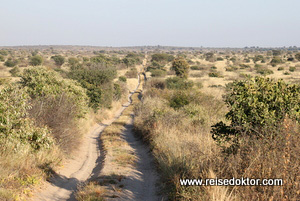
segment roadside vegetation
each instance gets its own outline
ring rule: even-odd
[[[300,86],[261,77],[257,77],[243,81],[237,81],[227,87],[227,95],[224,102],[202,92],[194,86],[184,87],[180,85],[170,85],[171,79],[163,80],[153,79],[149,80],[143,93],[143,100],[135,109],[135,132],[151,147],[156,160],[164,187],[161,193],[167,194],[169,200],[265,200],[271,198],[275,200],[296,200],[298,195],[297,190],[298,181],[297,174],[299,165],[299,148],[296,143],[300,141],[298,120]],[[180,186],[180,179],[217,178],[223,178],[282,178],[285,182],[283,186],[267,186],[263,187],[257,186]]]
[[[127,108],[121,117],[104,131],[101,137],[104,152],[111,157],[105,163],[121,169],[134,164],[135,158],[123,138],[124,126],[134,112],[134,133],[151,148],[161,180],[161,195],[170,200],[297,200],[299,196],[299,157],[300,67],[300,54],[298,49],[267,49],[247,48],[239,50],[225,49],[221,50],[172,48],[159,50],[155,47],[147,52],[144,74],[147,79],[141,92],[134,94],[135,105]],[[82,138],[93,124],[111,116],[127,100],[128,92],[135,89],[139,70],[145,57],[145,50],[79,50],[75,48],[71,50],[50,47],[38,49],[0,49],[0,200],[23,200],[31,196],[32,189],[53,175],[66,159],[76,153]],[[115,175],[112,168],[96,175],[76,193],[77,200],[102,200],[119,196],[124,186],[120,183],[125,173]],[[216,178],[283,178],[284,186],[180,186],[180,179]]]
[[[59,166],[63,165],[65,159],[73,155],[80,145],[83,135],[87,133],[93,124],[101,119],[107,118],[110,110],[120,107],[122,102],[126,99],[128,91],[125,77],[117,81],[117,70],[125,67],[121,59],[117,57],[98,55],[83,59],[71,57],[67,60],[62,54],[56,54],[49,58],[37,51],[28,54],[28,62],[20,60],[19,56],[13,55],[9,52],[1,51],[3,65],[8,66],[12,78],[1,78],[0,101],[1,128],[0,143],[0,200],[20,200],[30,197],[33,187],[40,184],[51,176]],[[26,63],[32,66],[27,68],[19,67]]]

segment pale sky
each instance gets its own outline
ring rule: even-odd
[[[104,46],[132,46],[155,45],[206,47],[234,47],[257,46],[263,47],[300,46],[300,0],[0,0],[0,46],[29,45],[81,45]]]

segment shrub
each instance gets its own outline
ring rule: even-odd
[[[229,66],[225,68],[227,72],[228,71],[230,72],[238,70],[238,67],[234,66]]]
[[[89,66],[82,66],[80,65],[72,68],[67,77],[77,80],[83,87],[87,89],[87,94],[89,97],[90,101],[89,105],[95,110],[99,109],[101,107],[110,108],[113,98],[113,85],[112,81],[117,75],[115,67],[104,66],[100,64]]]
[[[149,79],[151,80],[147,81],[147,86],[150,86],[151,88],[164,89],[166,88],[166,82],[164,80],[156,78],[152,78],[154,79]]]
[[[289,71],[292,72],[294,72],[296,69],[296,67],[289,67]]]
[[[278,67],[278,69],[276,70],[280,71],[284,70],[284,67]]]
[[[114,88],[113,93],[113,100],[117,101],[121,99],[122,95],[121,87],[119,83],[114,83],[114,87],[113,90]]]
[[[219,61],[223,61],[225,59],[221,57],[217,57],[217,59],[215,60]]]
[[[127,82],[127,78],[124,76],[120,76],[119,79],[119,81],[123,82]]]
[[[43,60],[42,56],[38,55],[34,55],[36,56],[32,56],[30,59],[30,63],[29,61],[30,65],[35,66],[37,66],[42,65],[43,61]]]
[[[203,67],[197,66],[191,66],[190,69],[193,70],[203,70]]]
[[[37,150],[43,148],[50,148],[54,142],[50,135],[50,131],[45,127],[36,127],[33,121],[27,117],[28,115],[27,110],[31,107],[28,103],[28,96],[24,90],[19,88],[19,86],[8,86],[0,90],[0,114],[1,132],[3,135],[0,139],[0,146],[3,146],[4,139],[17,140],[19,143],[30,144],[33,150]]]
[[[158,69],[155,69],[150,71],[151,72],[151,76],[154,77],[162,77],[166,76],[167,72],[163,70]]]
[[[166,81],[166,85],[168,89],[173,89],[184,90],[191,89],[193,87],[194,83],[192,81],[188,81],[184,79],[178,77],[175,77],[171,78],[167,78]]]
[[[80,118],[84,118],[86,113],[89,111],[88,106],[88,102],[89,100],[86,93],[86,90],[81,87],[80,84],[73,80],[64,79],[57,73],[41,67],[34,67],[36,68],[26,69],[21,76],[21,84],[31,97],[32,107],[30,110],[30,116],[36,120],[39,125],[47,125],[52,131],[53,136],[56,138],[58,143],[62,149],[67,153],[71,152],[75,148],[74,145],[80,142],[81,132],[77,129],[78,119]]]
[[[161,62],[170,62],[174,60],[174,56],[172,55],[171,55],[164,53],[155,53],[157,54],[153,54],[152,57],[151,61],[154,62],[152,61]]]
[[[10,72],[12,76],[17,77],[15,76],[19,76],[20,70],[20,68],[19,67],[15,67],[13,68],[8,72]]]
[[[270,63],[273,67],[274,67],[279,64],[283,63],[280,57],[277,56],[273,57],[273,58]]]
[[[213,77],[222,78],[223,77],[221,73],[217,71],[213,71],[208,74],[209,77]]]
[[[264,57],[261,55],[255,55],[254,59],[253,57],[253,62],[256,63],[256,62],[264,60]]]
[[[178,109],[183,107],[184,106],[189,104],[190,102],[190,97],[185,93],[181,91],[179,91],[172,95],[172,96],[169,101],[170,107],[175,108],[173,109]]]
[[[275,73],[270,69],[264,68],[260,68],[255,71],[260,74],[265,76],[268,75]]]
[[[52,56],[51,59],[53,59],[56,65],[58,66],[62,66],[65,62],[65,58],[63,56],[59,55],[54,55],[56,56]]]
[[[16,60],[11,59],[13,58],[8,58],[4,64],[5,66],[9,67],[13,67],[17,65],[18,63],[18,61]]]
[[[300,98],[299,100],[300,92],[300,85],[287,85],[283,80],[276,81],[268,78],[256,77],[254,78],[233,82],[225,98],[225,101],[229,108],[229,112],[226,114],[226,118],[231,121],[229,127],[222,122],[217,123],[213,127],[213,138],[220,143],[231,141],[229,142],[233,143],[229,150],[235,150],[238,145],[238,140],[240,136],[244,134],[249,135],[253,135],[258,134],[257,131],[261,131],[259,135],[268,136],[272,129],[276,130],[276,126],[284,119],[286,114],[298,121],[300,120]]]
[[[184,58],[180,57],[179,57],[175,59],[172,64],[172,69],[174,69],[176,74],[178,77],[186,79],[188,76],[189,69],[190,67],[186,60]]]

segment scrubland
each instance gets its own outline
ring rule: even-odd
[[[160,193],[167,195],[169,200],[297,200],[299,196],[299,148],[299,100],[299,61],[287,62],[283,60],[275,65],[268,64],[272,57],[268,61],[251,62],[256,58],[255,54],[267,54],[254,52],[253,56],[240,54],[234,56],[218,55],[223,57],[217,61],[218,53],[205,53],[198,55],[186,54],[180,56],[193,66],[189,71],[189,78],[184,78],[184,72],[174,72],[174,65],[166,60],[167,54],[159,53],[163,59],[157,62],[157,55],[150,60],[149,71],[153,72],[153,63],[158,62],[155,66],[167,73],[159,78],[149,78],[144,90],[141,103],[135,107],[135,131],[152,149],[164,187]],[[284,182],[283,186],[180,186],[180,179],[217,178],[224,178],[282,178]],[[293,70],[288,73],[282,73],[280,66]],[[294,57],[294,54],[285,56],[281,54],[281,58]],[[211,54],[215,59],[210,60]],[[250,57],[249,62],[245,57]],[[263,69],[262,74],[259,69]]]
[[[127,85],[127,80],[117,78],[118,70],[134,69],[143,60],[143,55],[125,52],[121,52],[109,55],[98,52],[76,53],[65,51],[43,50],[19,50],[10,49],[0,50],[1,58],[1,86],[0,101],[1,105],[0,168],[0,200],[25,200],[31,197],[33,188],[39,185],[54,174],[57,169],[62,167],[66,159],[76,153],[84,136],[94,124],[113,115],[125,100],[132,84]],[[126,65],[123,59],[130,60]],[[132,82],[136,79],[131,76]]]
[[[135,158],[127,149],[121,134],[132,110],[134,111],[134,129],[136,136],[149,146],[154,157],[160,178],[161,196],[169,200],[299,200],[299,152],[300,58],[299,49],[243,49],[169,50],[130,51],[124,50],[112,51],[87,51],[46,48],[41,50],[19,49],[0,49],[0,116],[0,199],[5,200],[21,200],[30,197],[32,189],[50,177],[63,164],[65,159],[74,154],[83,136],[93,124],[113,115],[124,101],[130,91],[134,90],[138,82],[137,77],[144,58],[148,59],[144,74],[147,78],[139,98],[127,111],[123,116],[102,134],[101,140],[105,145],[104,150],[108,153],[117,153],[108,162],[113,167],[121,169],[134,164]],[[283,178],[284,186],[180,186],[180,179],[216,178]],[[118,186],[119,176],[107,171],[108,178],[101,175],[81,188],[76,195],[79,200],[101,200],[122,191],[122,186]]]

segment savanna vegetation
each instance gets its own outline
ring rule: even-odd
[[[144,67],[145,82],[142,92],[134,95],[136,104],[128,109],[119,120],[106,130],[101,139],[105,144],[105,150],[123,150],[122,158],[115,158],[112,164],[121,168],[134,163],[133,155],[125,150],[127,146],[120,134],[133,109],[134,112],[134,130],[137,137],[141,139],[151,148],[160,178],[161,195],[170,200],[297,200],[299,196],[299,161],[300,63],[299,50],[294,48],[271,49],[255,48],[231,49],[211,49],[165,48],[125,49],[91,50],[83,48],[70,50],[50,47],[37,49],[0,49],[0,56],[0,200],[22,200],[30,196],[33,187],[50,177],[64,160],[74,154],[84,135],[95,121],[99,121],[108,116],[126,99],[128,92],[135,90],[140,67]],[[285,183],[281,186],[180,186],[180,179],[217,178],[282,178]],[[102,186],[103,182],[118,181],[118,176],[106,179],[99,178],[83,187],[76,195],[78,200],[103,199],[102,190],[114,192],[116,188],[112,185],[108,188]],[[145,57],[148,63],[142,63]]]
[[[55,52],[54,56],[49,56],[50,52],[44,51],[7,51],[1,50],[1,69],[2,73],[0,95],[0,150],[0,200],[22,200],[30,197],[33,187],[40,184],[54,173],[57,168],[63,164],[65,159],[73,155],[80,144],[83,136],[95,122],[108,116],[109,110],[120,106],[127,96],[128,90],[124,75],[117,79],[117,70],[126,67],[122,60],[122,53],[114,55],[91,54],[85,57],[79,57],[73,54],[67,56],[62,52]],[[126,58],[130,56],[125,52]]]
[[[179,70],[165,79],[149,78],[144,88],[141,102],[135,108],[135,121],[134,126],[136,134],[149,145],[156,160],[163,188],[160,193],[167,196],[168,200],[297,200],[299,196],[299,148],[298,144],[300,139],[299,130],[299,116],[300,87],[298,73],[287,79],[288,72],[280,74],[274,71],[274,67],[279,70],[286,68],[291,72],[298,72],[296,61],[283,56],[284,51],[271,51],[271,55],[263,52],[257,53],[253,56],[253,62],[243,57],[248,57],[252,53],[242,56],[236,53],[234,57],[229,56],[222,60],[217,58],[219,53],[199,53],[195,55],[187,54],[188,56],[180,59],[190,59],[191,68],[192,72],[183,73]],[[256,178],[260,179],[281,178],[284,182],[282,186],[184,186],[180,185],[180,179],[219,178],[228,178]],[[178,62],[165,64],[161,67],[172,71],[176,65],[182,69],[190,69],[185,62]],[[198,70],[200,78],[193,76]],[[220,97],[217,93],[222,93]]]

